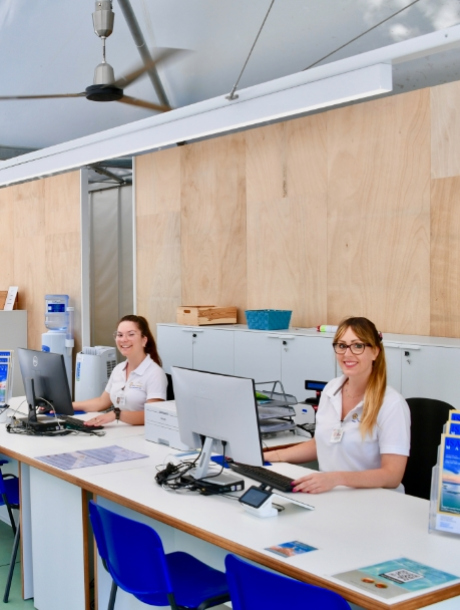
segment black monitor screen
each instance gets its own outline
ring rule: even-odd
[[[51,405],[56,414],[73,415],[73,409],[64,360],[61,354],[18,348],[18,358],[30,411],[35,411],[36,407],[42,406],[47,407]]]

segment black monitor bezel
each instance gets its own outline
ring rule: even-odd
[[[41,406],[49,407],[49,403],[39,399],[43,398],[51,404],[56,415],[72,415],[74,414],[63,354],[52,353],[22,348],[18,348],[18,358],[25,389],[26,397],[29,407],[29,416],[36,420],[36,409]]]

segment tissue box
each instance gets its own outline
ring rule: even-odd
[[[198,306],[182,306],[177,308],[177,323],[185,325],[197,326],[215,324],[236,324],[237,320],[237,308],[235,307]]]

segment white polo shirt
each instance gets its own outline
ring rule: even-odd
[[[128,379],[126,379],[126,371],[127,361],[121,363],[115,367],[106,386],[105,391],[109,393],[113,405],[123,410],[136,411],[144,410],[145,402],[151,399],[166,400],[167,379],[163,369],[151,359],[150,355],[147,356],[136,369],[131,372]]]
[[[341,423],[342,409],[342,388],[347,378],[343,376],[330,381],[323,390],[317,414],[315,435],[320,471],[358,471],[381,468],[381,454],[395,454],[408,456],[410,448],[410,413],[408,405],[402,396],[392,388],[387,386],[383,403],[380,409],[372,434],[367,434],[363,440],[360,429],[363,407],[363,400],[351,410]],[[340,442],[332,442],[333,431],[340,428],[343,432]]]

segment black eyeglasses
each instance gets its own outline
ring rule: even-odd
[[[350,349],[351,353],[355,355],[361,355],[364,351],[366,346],[372,347],[371,344],[359,342],[355,342],[350,344],[347,344],[343,342],[337,342],[333,344],[334,351],[338,354],[345,354],[348,348]]]

